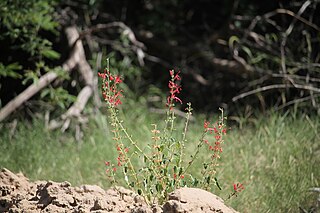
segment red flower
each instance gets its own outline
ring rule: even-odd
[[[121,83],[122,81],[120,77],[121,76],[116,76],[115,83]]]
[[[204,122],[204,128],[207,129],[209,127],[210,123],[211,122],[205,121]]]
[[[222,137],[219,135],[215,135],[215,139],[218,140]]]
[[[240,192],[244,190],[244,188],[243,184],[239,183],[235,184],[233,184],[234,191],[236,192]]]
[[[175,178],[176,180],[177,176],[174,172],[174,180]]]
[[[181,89],[182,90],[180,85],[179,85],[175,82],[181,80],[180,76],[179,75],[180,72],[178,72],[175,76],[174,71],[175,70],[170,70],[171,79],[168,84],[168,86],[170,90],[170,94],[167,99],[167,106],[171,106],[170,107],[171,110],[173,107],[173,102],[180,102],[178,103],[182,104],[182,102],[180,98],[176,95],[180,93]]]
[[[119,155],[117,158],[118,166],[121,166],[118,164],[121,164],[121,159]]]
[[[237,185],[235,184],[233,184],[234,191],[237,191]]]
[[[110,166],[110,162],[105,161],[105,165],[108,166]]]
[[[180,104],[182,104],[182,100],[181,99],[177,97],[173,97],[173,100],[177,101],[175,102],[180,102]]]
[[[174,80],[181,80],[181,77],[179,75],[180,71],[175,75]]]
[[[104,100],[112,107],[115,107],[121,104],[122,104],[120,97],[122,97],[122,90],[119,90],[118,87],[118,83],[119,85],[122,81],[120,76],[113,76],[108,70],[104,70],[104,73],[98,73],[98,75],[103,81],[102,88],[102,92]]]

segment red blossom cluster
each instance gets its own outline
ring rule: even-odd
[[[237,184],[233,184],[234,191],[236,192],[240,192],[244,190],[244,188],[243,184],[239,183],[235,183]]]
[[[176,180],[178,176],[175,172],[174,175],[174,179]],[[180,175],[180,179],[184,179],[184,175]]]
[[[168,86],[170,90],[170,94],[167,98],[167,106],[171,107],[170,108],[170,111],[173,107],[173,102],[180,102],[178,103],[182,104],[182,102],[180,98],[176,96],[176,95],[180,93],[182,89],[181,86],[176,83],[176,82],[181,80],[181,79],[180,75],[179,77],[180,71],[179,72],[175,74],[173,70],[168,71],[170,72],[171,80],[169,82]]]
[[[231,197],[236,197],[239,195],[237,194],[241,192],[246,188],[242,185],[244,184],[238,183],[234,183],[233,186],[233,191],[230,195],[229,193],[228,199],[233,198]]]
[[[119,90],[118,87],[122,80],[120,76],[113,76],[109,71],[105,69],[104,72],[105,73],[98,73],[98,76],[103,80],[102,89],[102,94],[105,101],[110,104],[111,107],[115,107],[121,104],[122,104],[120,97],[122,97],[122,90]]]
[[[116,172],[117,168],[116,170],[116,167],[112,167],[114,165],[111,165],[109,161],[105,161],[105,165],[107,166],[106,172],[108,175],[110,171],[113,170],[111,171]],[[111,167],[111,170],[110,169]]]
[[[127,148],[127,147],[123,149],[120,145],[117,145],[116,148],[117,152],[118,150],[117,165],[118,167],[122,166],[126,161],[126,158],[125,153],[128,153],[129,152],[129,148]],[[109,172],[116,172],[117,170],[116,166],[112,164],[108,161],[105,161],[105,164],[108,168],[106,170],[107,175]]]
[[[222,139],[222,135],[225,135],[227,131],[222,125],[217,125],[217,128],[215,125],[211,126],[210,127],[210,122],[206,121],[204,121],[204,126],[205,132],[209,133],[210,134],[214,134],[214,139],[215,139],[213,144],[209,144],[211,143],[206,139],[203,139],[203,142],[208,145],[209,150],[215,152],[212,157],[215,158],[220,158],[219,152],[220,153],[223,151],[222,146],[221,147],[223,141]]]
[[[123,164],[123,162],[124,164],[126,160],[125,153],[128,153],[129,149],[130,148],[124,148],[124,149],[119,145],[117,145],[118,156],[117,159],[117,164],[118,166],[122,166]]]

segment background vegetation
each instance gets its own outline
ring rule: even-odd
[[[225,108],[232,130],[228,140],[221,170],[226,190],[213,192],[225,198],[233,181],[245,182],[246,189],[240,196],[227,202],[239,211],[248,212],[298,212],[313,212],[317,209],[316,194],[308,191],[312,187],[319,187],[319,145],[320,57],[320,1],[280,1],[216,0],[184,1],[136,0],[132,1],[88,0],[46,1],[40,0],[2,0],[0,4],[0,142],[0,167],[6,167],[16,172],[22,171],[32,179],[52,179],[58,181],[68,180],[76,185],[85,183],[109,186],[105,176],[103,162],[115,156],[110,144],[112,144],[104,107],[99,101],[97,79],[88,77],[85,73],[91,73],[94,77],[98,71],[109,65],[112,72],[120,73],[125,79],[125,103],[123,107],[124,115],[132,132],[136,132],[142,144],[149,133],[150,124],[162,116],[166,94],[168,69],[182,70],[183,84],[182,99],[194,103],[196,121],[192,125],[189,141],[195,140],[206,114],[216,113],[219,106]],[[2,118],[3,108],[31,86],[37,87],[41,79],[48,73],[54,73],[57,77],[34,95],[18,105],[15,111]],[[77,42],[80,43],[90,68],[81,73],[79,65],[66,72],[65,65],[77,48],[75,43],[69,44],[68,26],[78,31]],[[81,94],[87,86],[93,88],[79,113],[68,114],[68,110],[78,104],[77,100],[85,100]],[[106,58],[110,58],[108,65]]]
[[[217,188],[212,192],[226,199],[232,191],[232,183],[237,182],[243,182],[245,189],[238,197],[225,201],[240,212],[298,212],[303,210],[307,212],[317,212],[317,193],[308,190],[312,187],[319,186],[319,180],[320,171],[318,166],[320,162],[319,155],[320,146],[318,142],[320,136],[317,131],[320,127],[319,119],[298,114],[290,113],[283,115],[272,113],[267,117],[251,120],[251,124],[247,124],[243,129],[233,128],[227,136],[222,157],[221,167],[218,171],[218,178],[222,187],[221,191]],[[30,123],[19,123],[14,133],[10,127],[4,129],[0,136],[2,141],[0,165],[16,172],[21,171],[33,180],[44,179],[58,181],[63,181],[67,180],[74,185],[87,184],[96,184],[106,188],[110,186],[105,170],[104,162],[116,158],[117,154],[113,142],[107,129],[107,122],[103,114],[94,118],[83,132],[85,136],[82,142],[74,142],[73,134],[67,133],[63,135],[58,132],[51,132],[43,128],[43,120],[37,119]],[[128,129],[133,132],[136,140],[142,144],[149,143],[144,139],[151,138],[151,124],[163,117],[135,111],[129,111],[124,116]],[[191,153],[202,129],[203,117],[197,116],[195,121],[191,123],[188,140],[188,146]],[[195,165],[194,174],[198,173],[202,165]],[[183,127],[183,118],[177,128]]]

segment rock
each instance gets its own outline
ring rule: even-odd
[[[83,192],[89,193],[91,192],[104,194],[105,193],[105,189],[104,191],[101,187],[94,185],[84,185],[81,187],[83,190]]]
[[[153,213],[153,211],[151,209],[143,207],[137,207],[130,212],[132,213]]]
[[[109,206],[107,202],[105,200],[101,199],[100,200],[99,198],[95,200],[94,205],[90,210],[90,211],[97,210],[107,210]]]
[[[225,205],[222,199],[215,195],[211,193],[201,189],[195,188],[180,188],[173,192],[169,196],[169,200],[164,204],[163,209],[163,213],[174,213],[197,212],[206,212],[227,213],[236,213],[237,211]]]
[[[226,206],[220,198],[210,193],[200,189],[190,188],[181,188],[170,194],[168,202],[163,206],[156,205],[148,206],[145,202],[143,198],[132,191],[121,187],[112,188],[105,190],[98,186],[92,185],[84,185],[77,187],[72,187],[69,182],[58,183],[53,181],[39,181],[31,182],[22,174],[15,174],[6,169],[2,169],[0,173],[0,212],[14,212],[18,213],[27,212],[37,213],[50,212],[72,212],[83,213],[87,212],[102,213],[107,212],[140,213],[169,213],[202,212],[237,213],[236,211]]]

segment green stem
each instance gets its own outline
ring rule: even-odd
[[[151,170],[155,176],[156,177],[160,178],[161,176],[157,171],[156,166],[150,157],[146,155],[132,138],[128,133],[120,121],[117,116],[115,116],[114,116],[115,122],[120,128],[120,130],[124,133],[126,137],[129,141],[138,151],[140,153],[144,156],[144,158],[148,160],[152,166],[153,169]],[[135,171],[132,163],[130,159],[126,154],[125,152],[123,153],[125,154],[128,161],[130,168],[131,166],[133,176],[137,183],[140,185],[140,182],[138,181],[138,177],[136,172]],[[149,201],[147,197],[144,193],[144,190],[142,190],[142,195],[146,201],[148,204],[149,202]],[[115,109],[111,107],[112,113],[115,113],[114,115],[116,115],[116,113]],[[141,188],[143,188],[142,186]]]
[[[200,151],[200,149],[202,146],[204,137],[206,136],[206,131],[204,131],[200,139],[198,145],[197,143],[197,148],[195,153],[192,157],[190,163],[189,161],[188,165],[184,171],[183,174],[186,174],[189,169],[193,163]]]
[[[180,143],[180,151],[179,162],[178,166],[180,167],[182,163],[182,154],[183,156],[184,143],[186,139],[187,131],[189,123],[191,112],[191,103],[188,103],[188,107],[187,111],[188,109],[185,125],[184,130],[182,134],[183,135],[182,139]]]

